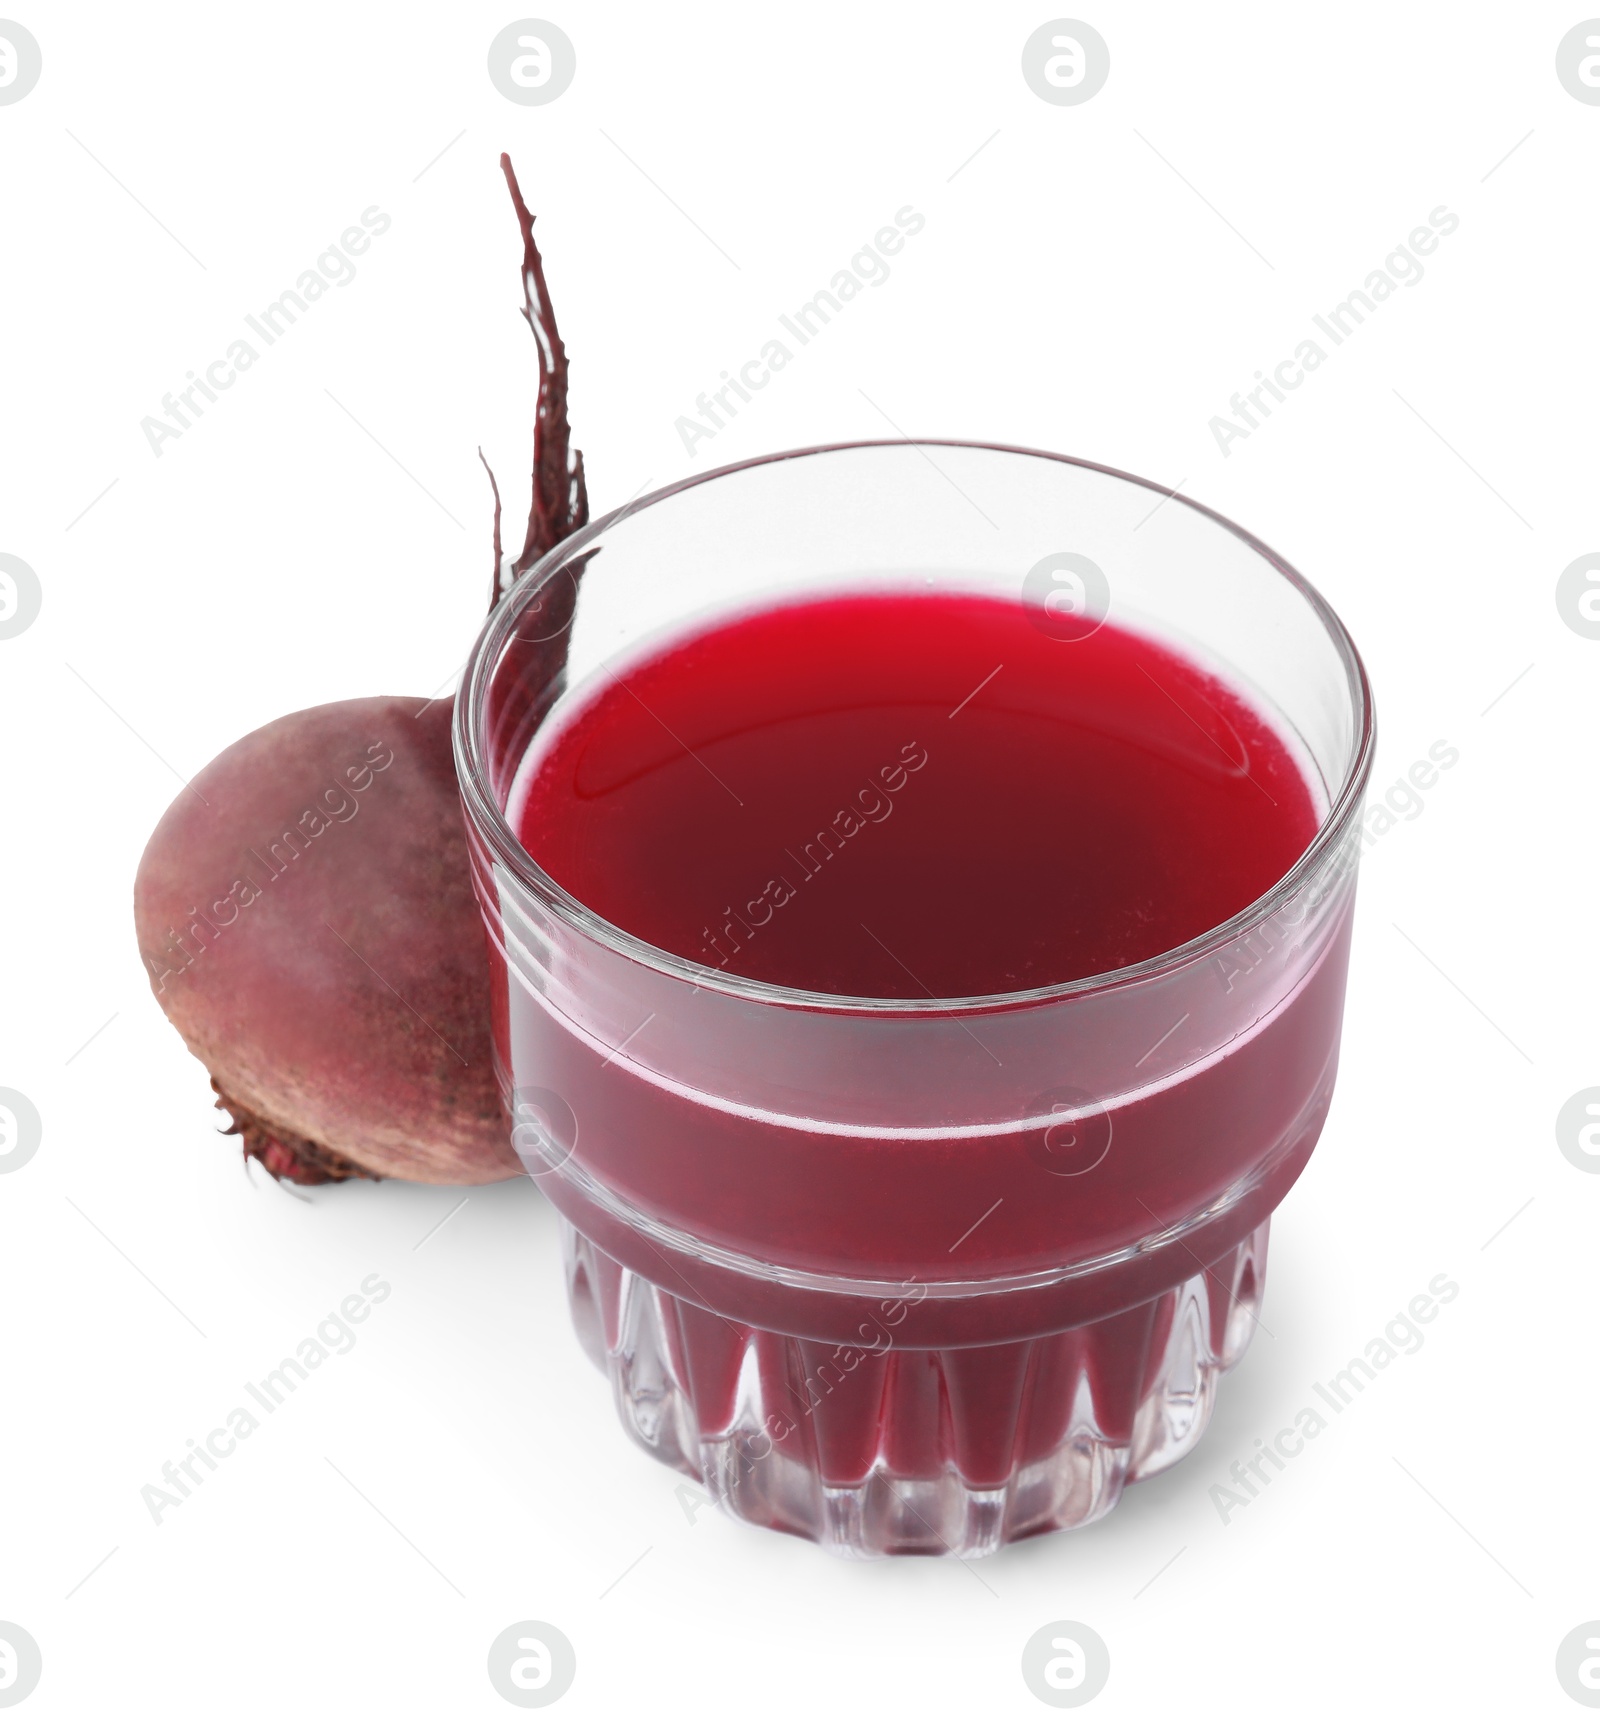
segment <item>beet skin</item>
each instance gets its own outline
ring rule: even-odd
[[[226,748],[173,802],[147,844],[134,888],[138,940],[158,1002],[208,1071],[245,1144],[274,1174],[309,1183],[362,1175],[454,1184],[488,1183],[521,1173],[502,1114],[492,1056],[486,937],[472,888],[450,740],[452,701],[382,696],[332,703],[279,718]]]

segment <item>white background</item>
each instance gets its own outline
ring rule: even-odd
[[[1557,615],[1556,575],[1597,544],[1594,184],[1600,122],[1554,75],[1572,7],[1082,5],[1112,52],[1109,83],[1084,106],[1047,106],[1023,83],[1019,53],[1045,6],[549,4],[578,50],[576,81],[549,107],[514,107],[484,70],[509,7],[126,7],[5,0],[43,45],[42,81],[0,116],[0,546],[40,574],[39,621],[0,648],[6,825],[0,1079],[37,1103],[43,1150],[0,1183],[0,1615],[33,1633],[46,1667],[18,1723],[504,1723],[484,1657],[508,1622],[553,1621],[579,1653],[569,1721],[1048,1721],[1018,1668],[1023,1642],[1047,1620],[1086,1621],[1111,1648],[1111,1683],[1085,1713],[1104,1723],[1395,1720],[1414,1710],[1482,1724],[1577,1718],[1554,1673],[1557,1642],[1600,1610],[1593,1458],[1599,1184],[1557,1151],[1556,1110],[1599,1076],[1593,917],[1600,650]],[[1323,587],[1364,651],[1380,701],[1379,795],[1441,739],[1461,760],[1365,859],[1342,1075],[1320,1151],[1276,1219],[1264,1322],[1197,1453],[1097,1524],[979,1562],[855,1564],[680,1504],[680,1481],[627,1443],[565,1316],[554,1214],[528,1184],[462,1193],[392,1184],[278,1191],[217,1137],[205,1076],[158,1013],[134,946],[130,886],[143,841],[180,783],[232,739],[286,709],[376,691],[428,694],[451,681],[481,620],[490,559],[482,442],[520,523],[536,363],[518,308],[516,233],[494,156],[512,150],[540,226],[597,513],[685,473],[766,449],[904,431],[1057,448],[1174,484],[1258,532]],[[139,1492],[371,1272],[394,1290],[339,1356],[158,1528]],[[689,458],[673,424],[908,202],[927,229],[733,424]],[[1225,1526],[1207,1490],[1441,1272],[1462,1294],[1282,1476]],[[203,419],[155,458],[139,425],[374,203],[393,228]],[[1222,456],[1207,426],[1442,203],[1460,229],[1266,424]]]

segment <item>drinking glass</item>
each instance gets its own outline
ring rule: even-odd
[[[1355,889],[1361,804],[1375,746],[1371,697],[1361,659],[1332,609],[1282,558],[1216,513],[1136,477],[1054,454],[968,443],[892,441],[783,452],[685,480],[590,524],[530,569],[484,626],[456,706],[455,743],[475,879],[490,938],[497,1060],[514,1145],[563,1220],[567,1285],[578,1337],[610,1380],[624,1427],[655,1457],[694,1477],[733,1516],[855,1555],[984,1555],[1005,1542],[1101,1517],[1131,1483],[1175,1464],[1200,1438],[1221,1376],[1247,1348],[1261,1301],[1270,1214],[1312,1154],[1334,1087]],[[906,581],[1017,600],[1063,649],[1105,619],[1162,641],[1245,696],[1274,726],[1304,772],[1320,817],[1314,839],[1281,881],[1218,927],[1137,965],[1016,993],[944,999],[855,998],[761,984],[653,947],[579,903],[521,845],[506,809],[529,749],[640,645],[738,611]]]

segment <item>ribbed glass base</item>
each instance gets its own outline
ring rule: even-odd
[[[1209,1417],[1219,1374],[1238,1361],[1253,1334],[1265,1270],[1268,1223],[1182,1285],[1132,1309],[1077,1328],[1020,1342],[938,1350],[894,1348],[887,1328],[854,1346],[821,1343],[745,1326],[673,1296],[617,1263],[569,1224],[563,1225],[569,1294],[578,1336],[611,1381],[622,1421],[647,1452],[698,1479],[729,1514],[748,1523],[809,1538],[840,1554],[865,1558],[910,1554],[977,1558],[1021,1538],[1089,1523],[1114,1507],[1125,1485],[1170,1467],[1196,1444]]]

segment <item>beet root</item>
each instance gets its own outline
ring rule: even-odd
[[[473,1185],[522,1174],[502,1112],[492,1053],[490,986],[485,931],[472,884],[451,741],[452,700],[382,697],[330,703],[277,719],[227,748],[171,804],[145,849],[135,884],[136,933],[156,997],[210,1077],[244,1149],[274,1175],[305,1183],[384,1177]],[[582,453],[572,448],[567,408],[568,360],[554,317],[532,223],[508,156],[500,157],[522,239],[522,315],[536,338],[539,361],[529,523],[520,554],[502,557],[500,492],[494,485],[494,564],[491,604],[544,553],[588,521]]]
[[[464,1185],[496,1181],[522,1172],[505,1126],[493,1062],[485,930],[472,887],[450,739],[451,700],[387,697],[331,703],[279,718],[227,747],[169,807],[145,849],[134,888],[139,945],[159,1003],[204,1065],[245,1149],[275,1175],[310,1184],[368,1175]]]

